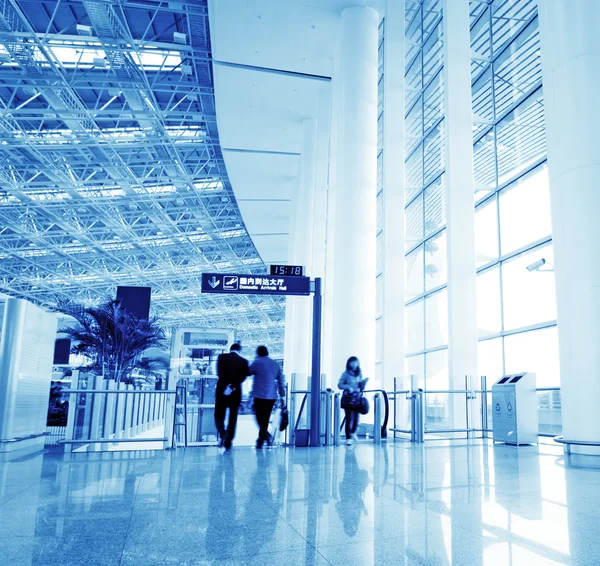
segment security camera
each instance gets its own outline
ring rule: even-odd
[[[527,266],[527,270],[530,272],[537,271],[541,270],[539,269],[546,264],[546,260],[545,258],[541,258],[541,259]]]

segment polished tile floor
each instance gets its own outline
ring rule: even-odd
[[[600,564],[600,470],[577,468],[566,464],[559,447],[551,445],[515,448],[475,440],[471,445],[457,441],[416,446],[400,442],[374,447],[371,443],[339,448],[254,450],[243,446],[226,455],[215,448],[199,448],[167,452],[143,452],[63,455],[55,451],[0,464],[0,565],[250,565],[499,565]]]

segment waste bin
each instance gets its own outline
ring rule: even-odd
[[[310,431],[309,429],[295,429],[295,447],[308,447],[309,443],[309,439]]]
[[[523,373],[503,376],[492,387],[493,441],[516,445],[525,444],[536,444],[538,440],[538,416],[536,386],[536,377],[534,373]]]

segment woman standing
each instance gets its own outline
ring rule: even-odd
[[[285,395],[285,382],[279,364],[269,357],[268,349],[264,346],[257,347],[257,357],[250,367],[250,374],[254,376],[252,396],[254,401],[254,408],[260,431],[256,445],[260,450],[266,440],[268,445],[272,445],[272,438],[268,431],[269,421],[273,407],[277,399],[278,395],[283,398]]]
[[[345,372],[342,375],[338,383],[338,388],[344,391],[344,395],[349,395],[358,398],[364,389],[367,379],[363,378],[358,358],[353,356],[348,359]],[[346,444],[351,445],[353,439],[357,441],[356,432],[359,419],[358,406],[350,408],[345,408],[346,420],[345,424],[346,438]]]

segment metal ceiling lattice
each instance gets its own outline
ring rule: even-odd
[[[276,297],[200,295],[201,271],[264,273],[264,265],[244,225],[227,176],[217,132],[206,0],[0,0],[0,291],[61,311],[71,305],[90,305],[115,292],[116,285],[151,285],[153,310],[169,326],[196,325],[237,329],[242,340],[249,344],[267,342],[277,356],[282,354],[284,302]]]

